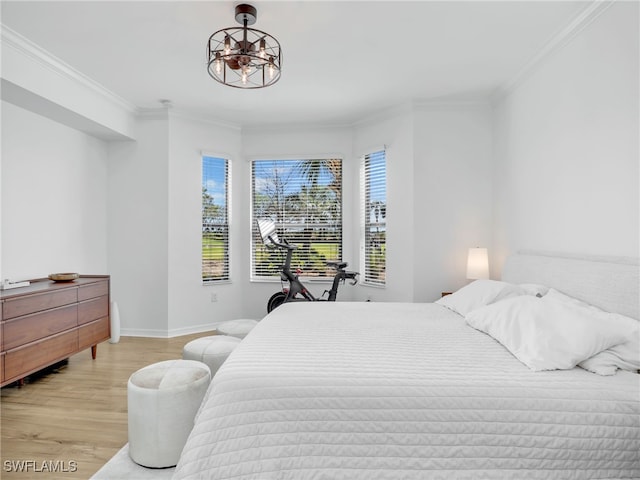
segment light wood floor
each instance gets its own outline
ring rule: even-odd
[[[2,479],[18,478],[22,479],[88,479],[122,447],[127,443],[127,382],[130,375],[141,367],[159,361],[181,357],[183,345],[194,338],[213,334],[209,332],[167,339],[121,337],[119,344],[100,343],[96,360],[92,360],[89,349],[70,357],[67,364],[47,374],[30,378],[23,387],[9,386],[2,388],[0,406],[1,443],[0,455],[2,462],[0,473]],[[35,462],[36,468],[29,464],[29,471],[15,471],[20,460]],[[42,471],[54,464],[59,472],[53,475]]]

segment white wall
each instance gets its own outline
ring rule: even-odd
[[[6,102],[2,102],[2,154],[1,219],[2,245],[0,278],[20,279],[45,277],[52,272],[78,272],[86,274],[108,274],[107,261],[107,143]]]
[[[240,129],[177,116],[169,114],[169,148],[168,233],[168,329],[170,336],[197,331],[211,330],[215,323],[235,318],[250,317],[262,318],[262,313],[251,308],[247,293],[243,288],[246,275],[246,246],[240,239],[244,237],[245,218],[243,214],[248,178],[245,162],[240,157]],[[230,267],[231,282],[203,285],[201,281],[201,250],[202,246],[201,215],[202,196],[201,191],[202,153],[211,154],[230,160],[231,181],[230,218],[230,235],[232,253]],[[217,298],[217,302],[211,302],[212,294]]]
[[[108,234],[109,271],[112,277],[111,286],[112,299],[118,303],[123,335],[167,336],[168,327],[168,297],[169,275],[168,267],[169,187],[168,119],[165,113],[157,116],[141,118],[137,126],[136,141],[112,142],[109,149],[108,178],[108,195],[109,201]]]
[[[354,143],[354,150],[358,167],[362,156],[380,147],[386,147],[387,175],[387,205],[386,286],[382,288],[373,286],[361,286],[356,293],[356,300],[387,301],[413,301],[414,287],[413,271],[414,267],[414,230],[413,226],[414,210],[414,114],[411,106],[403,106],[380,117],[360,124],[355,128]],[[361,247],[360,228],[353,237],[358,252]],[[354,219],[360,223],[360,205],[356,202]],[[354,183],[355,190],[359,188],[358,183]],[[359,193],[355,199],[360,199]]]
[[[537,249],[591,254],[639,256],[639,204],[638,91],[639,79],[638,2],[616,2],[561,49],[548,58],[521,84],[497,103],[495,111],[495,188],[494,193],[496,269],[500,269],[505,255],[521,249]]]
[[[465,284],[467,250],[471,246],[489,246],[491,239],[491,164],[492,142],[491,112],[487,104],[437,104],[419,103],[414,106],[402,107],[385,117],[359,125],[356,130],[354,151],[360,155],[385,144],[387,148],[387,271],[385,288],[365,287],[359,289],[356,298],[361,300],[369,298],[373,301],[433,301],[440,297],[442,292],[459,288]]]
[[[414,191],[414,285],[415,290],[414,301],[433,301],[440,298],[442,291],[454,291],[467,284],[466,273],[467,254],[470,247],[490,247],[492,219],[491,213],[492,139],[491,111],[488,103],[455,105],[421,105],[416,111],[414,149],[416,153],[413,172],[415,180]]]

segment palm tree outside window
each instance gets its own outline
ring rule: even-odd
[[[342,255],[342,160],[334,158],[322,159],[268,160],[253,160],[252,165],[252,215],[253,219],[252,264],[252,280],[279,278],[278,266],[282,264],[281,252],[266,249],[262,243],[256,228],[256,218],[268,218],[275,221],[278,235],[298,247],[294,252],[291,266],[301,270],[302,275],[319,278],[331,278],[334,272],[326,266],[326,261],[340,259]]]

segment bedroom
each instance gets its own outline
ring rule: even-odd
[[[251,283],[248,277],[249,174],[246,159],[262,155],[300,155],[339,154],[352,161],[369,148],[387,144],[389,189],[388,259],[386,289],[359,287],[343,291],[349,300],[433,302],[442,292],[464,286],[465,253],[470,246],[483,245],[489,247],[492,276],[498,278],[506,255],[527,249],[638,257],[640,223],[638,184],[638,2],[584,4],[548,4],[550,20],[540,13],[541,32],[508,66],[498,84],[505,92],[448,92],[448,99],[424,97],[368,111],[363,119],[265,125],[246,99],[225,119],[183,115],[175,97],[173,110],[162,110],[156,101],[169,95],[153,97],[138,116],[103,91],[87,87],[87,79],[76,74],[59,76],[31,44],[3,34],[2,185],[2,233],[1,278],[39,277],[58,270],[111,274],[112,295],[120,307],[123,335],[162,337],[205,331],[214,322],[240,317],[261,318],[273,285]],[[235,160],[232,181],[232,283],[214,286],[200,286],[199,189],[200,151],[224,154]],[[30,14],[30,7],[3,2],[3,24],[30,39],[40,48],[53,50],[59,29],[71,28],[63,23],[49,31]],[[213,30],[233,23],[231,4],[224,3],[202,23],[205,32],[193,56],[200,69],[204,41]],[[356,231],[357,203],[345,204],[345,258],[353,264],[359,249]],[[270,5],[259,6],[258,27],[281,37],[286,31],[268,22]],[[296,69],[293,59],[286,60],[281,83],[259,93],[268,97],[271,89],[288,90],[287,73]],[[529,25],[531,12],[509,11],[515,25]],[[469,4],[460,3],[464,19],[474,18]],[[207,95],[216,96],[222,87],[208,84]],[[424,46],[443,47],[435,39]],[[256,124],[239,126],[246,117]],[[462,19],[457,28],[472,28]],[[94,129],[94,135],[82,133],[85,128]],[[219,301],[210,302],[213,290]]]

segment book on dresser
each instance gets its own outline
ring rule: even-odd
[[[29,286],[0,291],[0,386],[24,379],[28,375],[67,358],[76,353],[91,348],[92,358],[96,359],[98,343],[110,339],[110,277],[106,275],[81,275],[78,279],[68,282],[57,282],[47,279],[30,280]]]

